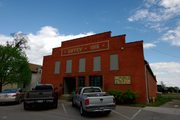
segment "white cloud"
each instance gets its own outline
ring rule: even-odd
[[[145,43],[144,45],[143,43],[143,48],[147,49],[152,47],[156,47],[156,45],[152,43]]]
[[[157,72],[157,74],[160,73],[169,74],[178,75],[179,74],[180,76],[180,68],[179,70],[180,66],[180,63],[176,62],[162,62],[158,63],[151,63],[150,65],[155,75]]]
[[[149,3],[151,4],[155,4],[159,1],[157,0],[145,0]]]
[[[136,11],[135,15],[131,16],[133,17],[128,18],[129,21],[135,21],[141,19],[146,18],[148,14],[149,13],[147,9],[144,9]]]
[[[93,32],[83,33],[81,33],[77,35],[72,35],[74,34],[68,35],[60,34],[58,30],[59,29],[54,28],[50,26],[44,26],[46,27],[42,27],[40,31],[37,32],[37,34],[34,34],[30,33],[26,36],[28,36],[30,41],[29,40],[28,44],[31,48],[32,49],[28,50],[25,51],[29,59],[30,64],[31,63],[38,64],[42,65],[43,56],[50,55],[51,55],[52,51],[52,48],[59,47],[61,46],[61,42],[64,41],[77,38],[83,37],[95,34]],[[0,35],[0,41],[5,43],[6,41],[11,39],[12,41],[12,38],[2,35]]]
[[[180,63],[176,62],[162,62],[158,63],[151,63],[150,65],[152,70],[154,74],[155,76],[156,74],[156,78],[158,82],[157,84],[160,84],[160,81],[163,81],[165,85],[169,87],[170,86],[176,86],[180,87]]]
[[[150,28],[154,28],[155,29],[159,32],[161,32],[165,30],[169,29],[169,27],[164,27],[164,28],[160,26],[165,26],[160,24],[161,23],[156,23],[158,24],[155,24],[151,26],[150,27]]]
[[[166,7],[166,8],[170,8],[177,7],[179,4],[180,6],[180,1],[178,0],[161,0],[160,3],[160,5]]]
[[[160,83],[162,80],[163,82],[166,86],[167,87],[171,87],[169,86],[175,87],[176,87],[176,86],[180,88],[180,77],[166,77],[158,76],[156,77],[157,79],[157,84],[161,84]]]
[[[4,35],[0,35],[0,43],[1,45],[5,45],[6,41],[10,41],[14,39],[12,37],[8,37]]]
[[[180,46],[180,26],[179,26],[174,30],[170,30],[166,33],[165,33],[161,39],[161,40],[169,42],[171,42],[171,46],[172,45]]]
[[[179,15],[180,15],[180,0],[155,0],[157,1],[153,0],[146,0],[144,4],[145,8],[139,9],[135,12],[135,14],[128,18],[128,21],[131,21],[144,20],[153,22],[157,22],[167,20]]]

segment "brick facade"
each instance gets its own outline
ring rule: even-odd
[[[44,56],[43,63],[43,67],[42,78],[41,83],[45,84],[46,83],[52,84],[60,90],[61,88],[65,87],[64,79],[69,77],[74,78],[76,83],[75,86],[76,90],[78,87],[78,77],[83,76],[85,77],[85,86],[89,86],[89,76],[102,76],[102,90],[107,92],[109,90],[107,89],[126,90],[130,87],[133,92],[138,92],[140,96],[137,100],[137,102],[142,103],[147,103],[147,89],[146,85],[150,86],[148,87],[148,92],[150,97],[156,97],[156,93],[157,89],[156,84],[156,80],[150,68],[145,69],[145,64],[143,49],[143,41],[134,42],[130,43],[125,43],[125,35],[116,36],[111,38],[111,32],[107,32],[103,33],[90,36],[72,40],[62,42],[62,46],[57,48],[53,48],[52,55],[48,56]],[[115,84],[114,80],[115,76],[131,76],[131,84]],[[118,56],[118,66],[119,70],[110,70],[110,55],[117,54]],[[94,61],[95,56],[101,56],[101,71],[93,71]],[[85,72],[79,72],[79,58],[85,58]],[[66,61],[72,59],[72,73],[66,73]],[[60,65],[59,74],[54,74],[55,68],[55,62],[60,60]],[[145,70],[147,71],[147,76],[146,78]],[[62,87],[60,87],[60,83],[62,83]],[[145,82],[148,81],[148,84]]]

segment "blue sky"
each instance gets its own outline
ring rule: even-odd
[[[52,54],[51,53],[52,48],[61,46],[61,42],[67,40],[86,36],[111,31],[113,36],[118,36],[116,35],[126,34],[126,42],[133,42],[143,40],[144,42],[144,54],[145,58],[149,63],[155,75],[157,76],[158,84],[162,81],[168,86],[176,86],[180,87],[180,16],[180,0],[110,0],[63,0],[0,0],[0,44],[4,44],[6,40],[12,41],[10,33],[19,32],[24,32],[30,39],[29,43],[28,43],[32,50],[26,50],[29,60],[29,62],[42,65],[43,56]]]

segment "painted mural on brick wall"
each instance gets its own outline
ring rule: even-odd
[[[131,76],[115,76],[114,79],[115,84],[131,84]]]

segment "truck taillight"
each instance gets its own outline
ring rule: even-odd
[[[26,96],[26,98],[29,98],[29,93],[27,93]]]
[[[54,97],[55,93],[56,92],[52,92],[52,97]]]
[[[113,103],[116,103],[116,99],[114,97],[113,99]]]
[[[86,99],[85,101],[85,105],[89,105],[89,99]]]
[[[12,94],[12,97],[16,97],[17,95],[18,94],[14,94],[13,96]]]

